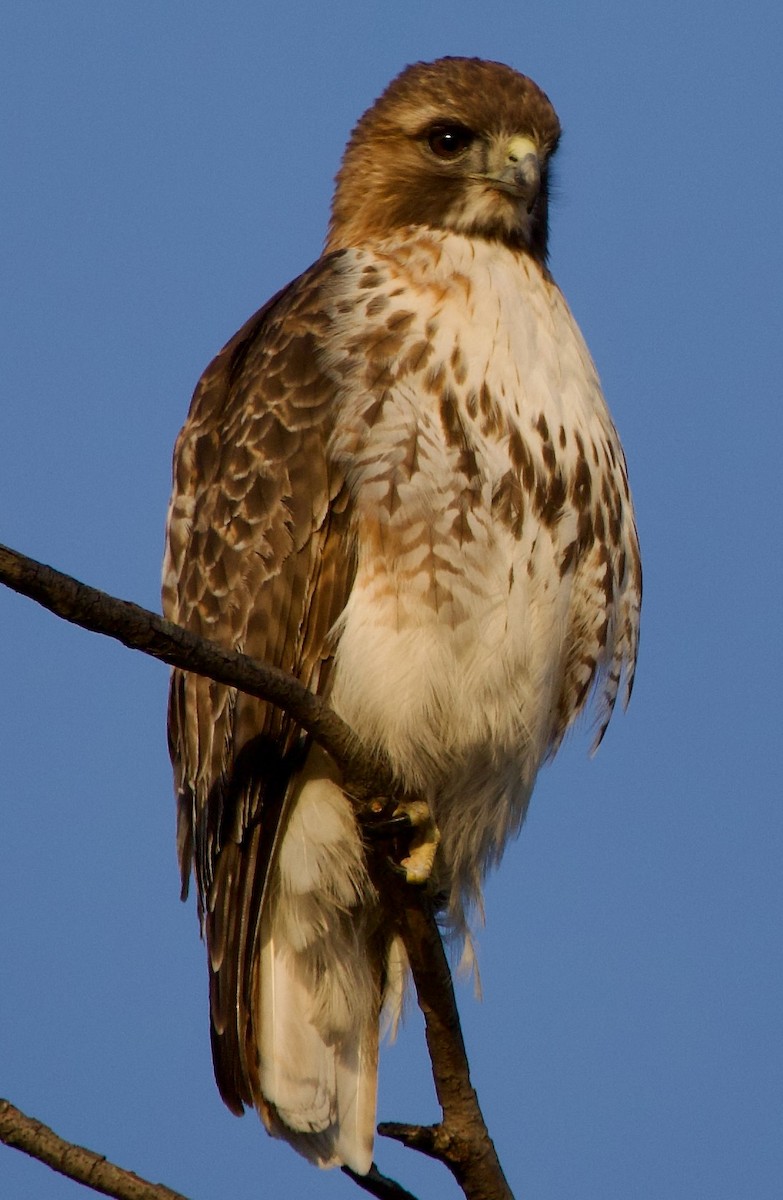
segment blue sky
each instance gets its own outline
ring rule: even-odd
[[[531,1200],[777,1200],[783,1173],[781,669],[781,166],[779,57],[783,24],[779,4],[497,3],[203,3],[27,3],[2,16],[2,401],[0,405],[0,540],[114,593],[156,608],[172,445],[200,370],[248,315],[319,254],[340,151],[355,119],[405,63],[453,52],[500,59],[533,76],[552,98],[565,128],[552,221],[552,266],[595,356],[629,459],[647,573],[642,645],[635,700],[590,761],[586,734],[577,734],[541,778],[525,829],[487,888],[487,927],[480,939],[484,1002],[459,991],[476,1086],[513,1189]],[[248,1115],[240,1122],[223,1107],[211,1078],[205,971],[193,907],[179,905],[170,774],[164,736],[166,669],[107,641],[66,626],[26,601],[0,589],[0,971],[0,1092],[66,1136],[196,1199],[360,1195],[339,1173],[317,1174]],[[435,1119],[416,1011],[383,1061],[380,1119]],[[69,1200],[81,1192],[43,1167],[0,1146],[0,1193],[14,1200]],[[382,1143],[379,1163],[428,1200],[459,1195],[444,1169]]]

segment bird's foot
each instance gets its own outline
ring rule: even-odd
[[[393,818],[402,817],[408,821],[412,832],[407,855],[399,864],[405,874],[408,884],[424,884],[429,880],[440,838],[440,833],[434,820],[428,803],[422,799],[399,803],[393,814]]]
[[[399,801],[389,816],[378,820],[372,819],[366,822],[365,831],[374,840],[396,839],[407,838],[406,856],[399,861],[389,858],[390,866],[411,884],[422,885],[429,880],[441,835],[432,816],[429,804],[422,799],[408,801]]]

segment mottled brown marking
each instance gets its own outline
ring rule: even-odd
[[[543,524],[550,528],[554,527],[561,518],[566,495],[565,485],[561,474],[558,470],[550,478],[548,482],[543,479],[537,480],[534,492],[534,500],[538,514]]]
[[[200,536],[199,557],[206,570],[211,570],[219,557],[223,551],[224,545],[223,537],[213,528],[209,528],[204,535]]]
[[[263,440],[266,459],[280,461],[287,460],[296,450],[298,443],[298,435],[296,430],[288,427],[285,422],[270,414],[262,429],[258,433],[258,438]],[[248,466],[249,470],[257,469],[257,457],[254,453]]]
[[[640,601],[641,600],[642,590],[642,574],[641,561],[638,550],[638,546],[632,545],[632,577],[634,586]]]
[[[445,388],[442,393],[439,402],[441,421],[448,445],[463,449],[467,446],[465,431],[461,419],[459,401],[452,389]]]
[[[202,593],[199,604],[200,614],[204,627],[217,625],[220,621],[224,608],[223,598],[218,595],[216,591],[212,590]]]
[[[512,463],[520,473],[525,492],[533,493],[536,483],[535,470],[529,450],[517,427],[512,427],[509,437],[509,452]]]
[[[412,372],[418,372],[426,363],[433,353],[433,347],[430,342],[422,340],[414,343],[410,348],[398,361],[398,373],[399,377]]]
[[[470,484],[475,484],[479,479],[480,473],[477,458],[474,449],[466,440],[464,445],[460,449],[457,461],[457,469]]]
[[[413,312],[406,310],[397,310],[388,317],[386,323],[386,327],[388,331],[403,335],[407,334],[410,325],[415,321],[416,317]]]
[[[368,302],[365,310],[367,318],[372,318],[380,314],[389,304],[389,299],[387,295],[383,293],[378,293]]]
[[[364,375],[364,380],[368,392],[372,393],[382,389],[387,394],[396,382],[392,361],[385,357],[380,359],[368,359],[367,365]]]
[[[625,469],[622,473],[622,480],[623,490],[624,496],[626,501],[630,503],[630,490],[628,477]]]
[[[398,467],[398,471],[402,471],[407,479],[411,479],[420,469],[419,452],[419,426],[414,426],[406,443],[404,449],[404,455],[402,460]]]
[[[231,522],[224,529],[224,539],[226,544],[230,546],[243,545],[247,545],[251,542],[253,531],[253,524],[239,515],[235,515]]]
[[[460,547],[464,546],[476,540],[470,528],[469,515],[472,509],[466,497],[461,497],[459,503],[453,507],[455,511],[450,530],[452,535]],[[440,569],[447,569],[454,572],[454,568],[445,561]]]
[[[598,557],[599,565],[603,567],[602,583],[605,599],[605,608],[608,612],[611,606],[614,594],[614,580],[608,548],[605,544],[601,544]]]
[[[372,325],[369,330],[363,331],[348,343],[349,350],[359,359],[366,359],[368,372],[382,359],[391,368],[393,360],[397,359],[404,344],[409,326],[414,319],[413,313],[403,311],[396,311],[389,316],[383,325]]]
[[[467,377],[467,365],[459,345],[455,342],[450,358],[451,366],[455,381],[459,385],[463,385]]]
[[[442,365],[438,365],[437,367],[431,368],[426,372],[423,378],[423,386],[432,394],[439,395],[443,389],[445,381],[445,372]]]
[[[590,506],[592,494],[592,476],[585,457],[580,457],[577,463],[572,480],[571,497],[574,504],[578,511],[582,512]]]
[[[559,571],[561,579],[565,576],[568,571],[573,568],[576,556],[577,546],[577,541],[571,541],[566,547],[561,556]]]
[[[244,509],[250,522],[260,521],[268,507],[270,487],[268,483],[259,473],[254,478],[244,498]]]
[[[544,464],[548,471],[552,472],[556,465],[556,455],[554,447],[551,441],[547,441],[542,444],[542,455]]]
[[[577,536],[578,550],[580,558],[592,548],[595,540],[594,526],[591,513],[584,511],[579,514],[577,525]]]
[[[550,436],[548,424],[544,415],[540,414],[535,424],[535,427],[542,441],[550,441]]]
[[[457,401],[455,395],[447,389],[442,392],[439,403],[439,407],[442,427],[446,435],[446,442],[450,445],[458,445],[464,440],[459,419]]]
[[[377,267],[370,265],[366,265],[362,270],[358,283],[359,289],[374,289],[379,287],[383,281],[383,277]]]
[[[492,498],[492,512],[509,530],[517,540],[521,539],[524,523],[524,498],[519,477],[514,471],[508,470],[495,487]]]
[[[194,454],[194,460],[197,468],[204,476],[210,477],[214,471],[218,458],[218,439],[213,433],[205,433],[195,441]],[[193,469],[189,463],[189,469]]]
[[[486,382],[483,382],[479,392],[479,407],[481,414],[481,431],[484,436],[497,436],[502,433],[504,425],[503,418]]]
[[[393,519],[403,503],[399,492],[400,483],[407,482],[407,476],[403,477],[395,473],[389,480],[388,490],[386,494],[386,500],[382,505],[385,509],[389,519]]]

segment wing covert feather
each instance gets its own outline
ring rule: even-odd
[[[164,614],[190,630],[288,671],[317,693],[328,691],[332,655],[329,634],[345,605],[354,576],[346,484],[339,469],[327,459],[327,444],[340,388],[339,374],[325,370],[318,347],[329,334],[328,298],[334,265],[341,253],[322,259],[251,318],[208,367],[197,387],[174,453],[174,490],[169,515],[163,595]],[[178,800],[178,842],[184,892],[193,865],[210,958],[210,992],[217,1081],[224,1098],[234,1112],[253,1102],[252,1080],[257,1072],[248,1042],[250,969],[266,875],[287,786],[303,760],[305,745],[301,732],[279,709],[208,680],[174,670],[170,688],[169,731]]]

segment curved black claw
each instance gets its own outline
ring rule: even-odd
[[[404,835],[411,832],[413,828],[413,824],[409,815],[404,812],[390,817],[377,820],[372,819],[364,821],[364,830],[368,836],[375,839],[382,840]]]
[[[385,861],[387,867],[391,872],[395,876],[406,883],[409,887],[418,888],[426,888],[428,883],[427,879],[412,878],[408,869],[399,862],[387,855]]]

